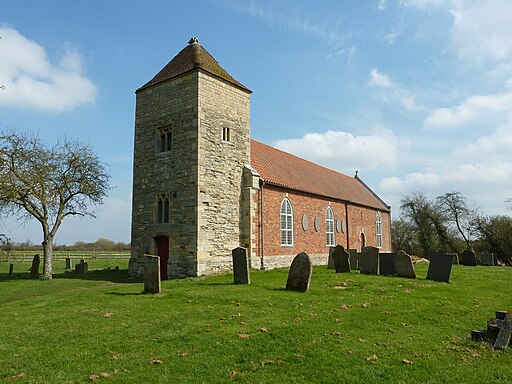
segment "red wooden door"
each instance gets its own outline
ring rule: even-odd
[[[169,247],[169,238],[166,236],[155,236],[155,242],[157,254],[160,258],[160,268],[161,280],[168,280],[168,270]]]

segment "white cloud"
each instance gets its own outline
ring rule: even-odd
[[[472,96],[468,98],[458,106],[451,108],[439,108],[434,110],[428,115],[424,121],[425,127],[435,128],[458,127],[470,122],[487,114],[494,114],[508,112],[512,112],[512,93],[500,93],[491,95],[480,95]]]
[[[390,167],[395,166],[398,147],[398,141],[392,132],[383,129],[372,135],[355,136],[351,133],[340,131],[328,131],[324,133],[309,133],[298,139],[286,139],[275,142],[274,146],[285,151],[314,162],[339,171],[369,170],[381,167]]]
[[[393,89],[397,86],[391,81],[390,77],[379,72],[376,68],[372,68],[370,71],[370,79],[368,84],[373,86],[391,89]]]
[[[377,5],[377,9],[382,11],[382,10],[386,9],[387,5],[386,4],[386,0],[379,0]]]
[[[501,127],[492,134],[487,136],[483,136],[479,138],[474,142],[462,147],[458,148],[454,151],[454,156],[458,158],[467,159],[475,158],[477,156],[484,157],[490,160],[497,161],[501,161],[506,159],[510,159],[512,151],[512,124]]]
[[[43,47],[28,39],[12,28],[4,27],[0,29],[0,83],[6,87],[0,93],[0,106],[16,107],[30,109],[35,109],[56,112],[62,112],[83,104],[94,102],[97,92],[96,86],[85,76],[83,69],[82,58],[76,49],[68,49],[57,65],[50,62]]]

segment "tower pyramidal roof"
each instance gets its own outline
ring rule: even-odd
[[[157,84],[179,76],[194,70],[198,69],[208,73],[225,81],[247,92],[252,93],[252,91],[236,80],[225,70],[219,64],[199,43],[197,38],[192,38],[186,47],[179,52],[169,63],[148,82],[136,91],[137,92]]]

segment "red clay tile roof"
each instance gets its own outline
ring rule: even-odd
[[[384,211],[391,211],[389,207],[368,187],[358,178],[353,178],[313,163],[251,139],[251,166],[256,169],[265,182],[270,184],[304,192],[350,202]]]
[[[237,81],[232,77],[219,64],[197,41],[192,38],[190,43],[182,50],[156,75],[148,82],[136,91],[136,92],[162,82],[186,73],[195,69],[200,69],[226,81],[238,87],[247,92],[252,93],[252,91]]]

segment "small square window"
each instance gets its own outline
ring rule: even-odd
[[[222,140],[227,142],[231,142],[231,135],[230,128],[226,127],[223,127],[222,134]]]

